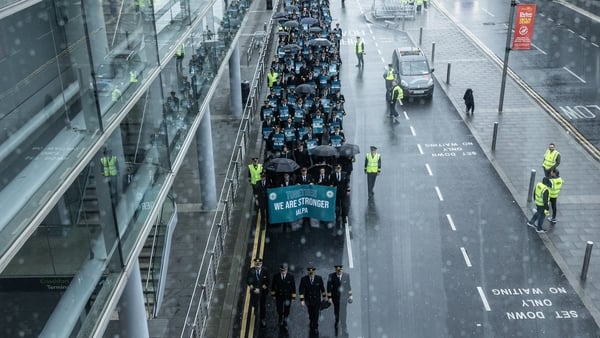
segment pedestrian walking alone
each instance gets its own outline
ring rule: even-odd
[[[546,233],[542,226],[544,222],[545,218],[549,213],[548,209],[549,207],[549,187],[551,187],[551,183],[549,178],[544,177],[542,182],[538,182],[535,188],[535,197],[536,211],[531,219],[527,223],[528,226],[536,228],[536,232],[541,233]],[[537,228],[535,223],[537,220]]]
[[[552,223],[557,223],[557,199],[563,184],[563,181],[559,174],[559,169],[555,169],[551,171],[550,177],[551,185],[549,189],[549,200],[552,211],[552,216],[548,220]]]
[[[280,267],[280,272],[273,275],[271,283],[271,297],[275,300],[278,317],[278,322],[281,328],[287,331],[288,325],[287,323],[290,312],[291,302],[296,299],[296,285],[294,276],[290,273],[288,273],[288,263],[283,263]]]
[[[544,155],[543,166],[545,177],[550,177],[551,170],[555,169],[559,166],[561,159],[561,154],[557,151],[554,143],[550,143],[547,150],[546,150]]]
[[[381,173],[381,155],[377,151],[377,147],[373,146],[370,146],[370,153],[366,154],[364,168],[365,173],[367,174],[368,186],[368,196],[370,200],[374,195],[373,189],[376,181],[377,176]]]
[[[327,295],[329,302],[333,304],[334,308],[334,313],[335,323],[334,321],[335,334],[337,337],[339,326],[341,321],[342,330],[345,335],[346,331],[346,316],[347,304],[353,302],[350,278],[348,274],[343,272],[343,265],[334,265],[335,272],[329,274],[327,284]]]
[[[311,265],[307,268],[308,274],[301,278],[299,289],[299,295],[302,306],[306,306],[308,311],[310,331],[311,336],[318,337],[318,322],[320,309],[322,300],[326,299],[326,292],[324,283],[322,277],[316,274],[316,268]]]
[[[266,327],[266,311],[265,307],[269,284],[269,276],[267,270],[262,265],[264,261],[260,258],[254,258],[254,267],[250,268],[247,275],[247,284],[250,289],[251,305],[255,310],[255,313],[259,312],[261,327]]]
[[[355,47],[355,51],[357,58],[358,62],[356,66],[360,68],[364,68],[364,61],[363,57],[365,53],[364,50],[364,42],[358,35],[356,38]]]
[[[466,114],[473,114],[474,112],[475,105],[474,101],[473,90],[469,87],[465,92],[464,96],[463,97],[466,107]]]

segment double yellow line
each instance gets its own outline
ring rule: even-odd
[[[254,337],[254,331],[255,315],[254,308],[250,306],[250,289],[248,286],[246,289],[240,333],[240,338],[250,337]],[[257,221],[255,227],[255,234],[252,252],[250,267],[252,267],[253,259],[257,257],[263,258],[266,233],[266,228],[261,230],[261,213],[257,217]]]

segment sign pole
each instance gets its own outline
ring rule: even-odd
[[[498,112],[502,113],[503,109],[503,105],[505,89],[507,72],[509,58],[509,54],[511,49],[511,39],[514,17],[515,9],[517,4],[515,0],[511,0],[511,5],[508,27],[506,43],[504,60],[501,86]]]

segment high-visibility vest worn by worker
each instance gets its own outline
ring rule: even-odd
[[[119,101],[121,98],[122,93],[121,92],[118,88],[119,87],[115,87],[111,93],[112,101],[115,102]]]
[[[392,94],[391,99],[394,100],[402,100],[403,98],[403,91],[400,85],[395,85],[392,90]]]
[[[549,179],[551,180],[552,185],[549,189],[548,187],[549,194],[549,198],[558,198],[559,193],[562,187],[563,181],[561,177],[553,177]]]
[[[183,43],[178,47],[178,49],[176,51],[176,56],[178,57],[182,57],[184,54],[184,49],[185,47]]]
[[[130,83],[137,83],[138,81],[136,72],[132,70],[129,74],[130,74]]]
[[[371,153],[366,154],[367,161],[366,170],[367,173],[378,173],[379,171],[379,166],[380,154],[376,153],[373,157]]]
[[[540,182],[538,182],[535,189],[535,202],[537,206],[547,206],[548,204],[548,200],[544,201],[544,194],[548,189],[548,188],[544,183]]]
[[[554,150],[547,149],[544,155],[543,167],[546,169],[549,169],[555,166],[557,157],[558,157],[559,153],[558,151],[554,149]]]
[[[116,156],[110,156],[112,157],[102,156],[100,160],[103,167],[103,175],[107,177],[112,176],[117,176],[117,171],[116,164],[117,160]]]
[[[360,41],[357,41],[355,46],[355,50],[357,54],[361,54],[364,53],[364,42],[362,40],[358,40]]]
[[[262,164],[258,164],[255,168],[254,164],[253,164],[248,165],[248,166],[250,174],[250,183],[253,185],[257,183],[261,178],[262,168]]]
[[[393,69],[389,69],[385,78],[385,80],[390,80],[390,81],[395,79],[395,77]]]
[[[267,74],[268,80],[268,86],[269,88],[272,87],[277,80],[278,76],[278,73],[274,72],[270,72]]]

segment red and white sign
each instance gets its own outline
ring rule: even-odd
[[[531,49],[531,44],[533,36],[535,18],[536,8],[536,4],[518,4],[516,12],[516,20],[515,29],[512,47],[513,50],[527,50]]]

